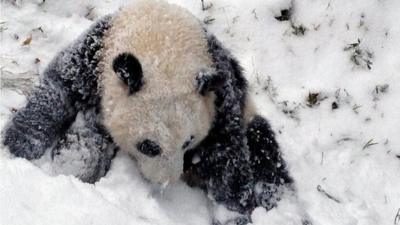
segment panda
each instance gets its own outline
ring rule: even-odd
[[[38,159],[48,151],[52,160],[60,165],[61,171],[75,175],[85,182],[94,183],[108,172],[113,158],[118,150],[125,151],[135,160],[142,175],[149,182],[162,185],[182,179],[190,186],[201,188],[216,202],[243,214],[249,214],[255,207],[262,206],[268,210],[275,206],[280,197],[281,187],[291,187],[293,182],[289,175],[274,134],[267,120],[256,113],[254,106],[247,94],[247,82],[238,61],[225,49],[215,36],[208,32],[199,20],[186,10],[174,5],[158,1],[139,1],[99,20],[84,34],[52,60],[42,75],[40,83],[28,98],[26,105],[15,114],[3,133],[3,143],[13,155],[31,160]]]

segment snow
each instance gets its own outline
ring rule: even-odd
[[[297,197],[287,194],[277,207],[268,212],[260,208],[254,211],[252,217],[254,224],[300,224],[302,212],[306,212],[315,225],[400,225],[395,218],[400,206],[400,114],[400,29],[398,25],[400,2],[396,0],[360,0],[346,1],[324,0],[282,1],[266,0],[240,1],[219,0],[203,1],[207,7],[212,2],[211,8],[203,11],[199,0],[170,0],[188,9],[199,18],[210,21],[207,26],[238,58],[244,67],[251,86],[251,96],[255,99],[259,111],[269,119],[274,129],[297,188]],[[160,193],[157,188],[145,182],[136,168],[133,160],[121,152],[116,158],[109,173],[94,185],[83,183],[74,177],[54,174],[47,164],[12,157],[3,146],[0,152],[0,224],[200,224],[209,224],[212,214],[225,220],[234,215],[219,206],[214,206],[200,190],[192,189],[181,183],[170,185]],[[24,96],[21,91],[6,85],[5,78],[11,73],[16,77],[33,76],[35,80],[56,53],[73,40],[96,19],[125,5],[128,1],[75,0],[71,1],[8,0],[0,2],[0,64],[2,79],[0,98],[0,125],[3,129],[13,110],[24,105]],[[281,10],[290,8],[292,13],[290,21],[278,21]],[[293,27],[306,27],[305,33],[295,35]],[[21,44],[32,36],[30,44]],[[334,101],[338,109],[331,108]]]

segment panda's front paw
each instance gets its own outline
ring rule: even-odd
[[[20,131],[14,127],[11,127],[5,132],[3,141],[4,145],[8,147],[9,151],[14,155],[18,157],[26,158],[26,159],[30,160],[39,158],[44,154],[45,150],[44,146],[37,140]]]

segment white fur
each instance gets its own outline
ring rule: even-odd
[[[143,175],[152,182],[163,183],[178,180],[183,170],[183,154],[182,145],[192,134],[195,138],[193,145],[207,135],[214,116],[214,99],[212,95],[202,96],[196,92],[195,83],[195,77],[202,69],[208,69],[212,67],[212,61],[207,48],[207,41],[202,27],[199,21],[187,11],[177,6],[163,2],[153,1],[142,1],[120,11],[113,20],[113,24],[105,38],[104,57],[102,61],[104,72],[101,78],[103,96],[102,102],[104,121],[114,140],[123,150],[129,152],[136,160]],[[126,87],[118,78],[112,69],[113,58],[124,52],[129,52],[136,56],[142,65],[144,85],[140,91],[130,96]],[[162,155],[151,158],[139,152],[136,147],[136,143],[145,139],[149,139],[159,144],[163,151]]]

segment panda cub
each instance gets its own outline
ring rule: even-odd
[[[248,215],[257,205],[269,209],[277,204],[282,186],[289,186],[292,182],[280,153],[274,134],[265,118],[255,113],[251,102],[247,95],[247,82],[237,61],[221,44],[191,13],[177,6],[157,1],[140,1],[116,13],[101,19],[76,41],[55,57],[44,72],[40,84],[29,97],[26,105],[15,114],[3,133],[3,142],[13,155],[31,160],[39,158],[49,151],[53,161],[59,164],[62,172],[72,174],[87,182],[93,183],[105,175],[117,150],[126,151],[134,158],[144,178],[153,183],[164,184],[182,179],[190,185],[204,190],[217,202],[224,205],[229,209]]]

